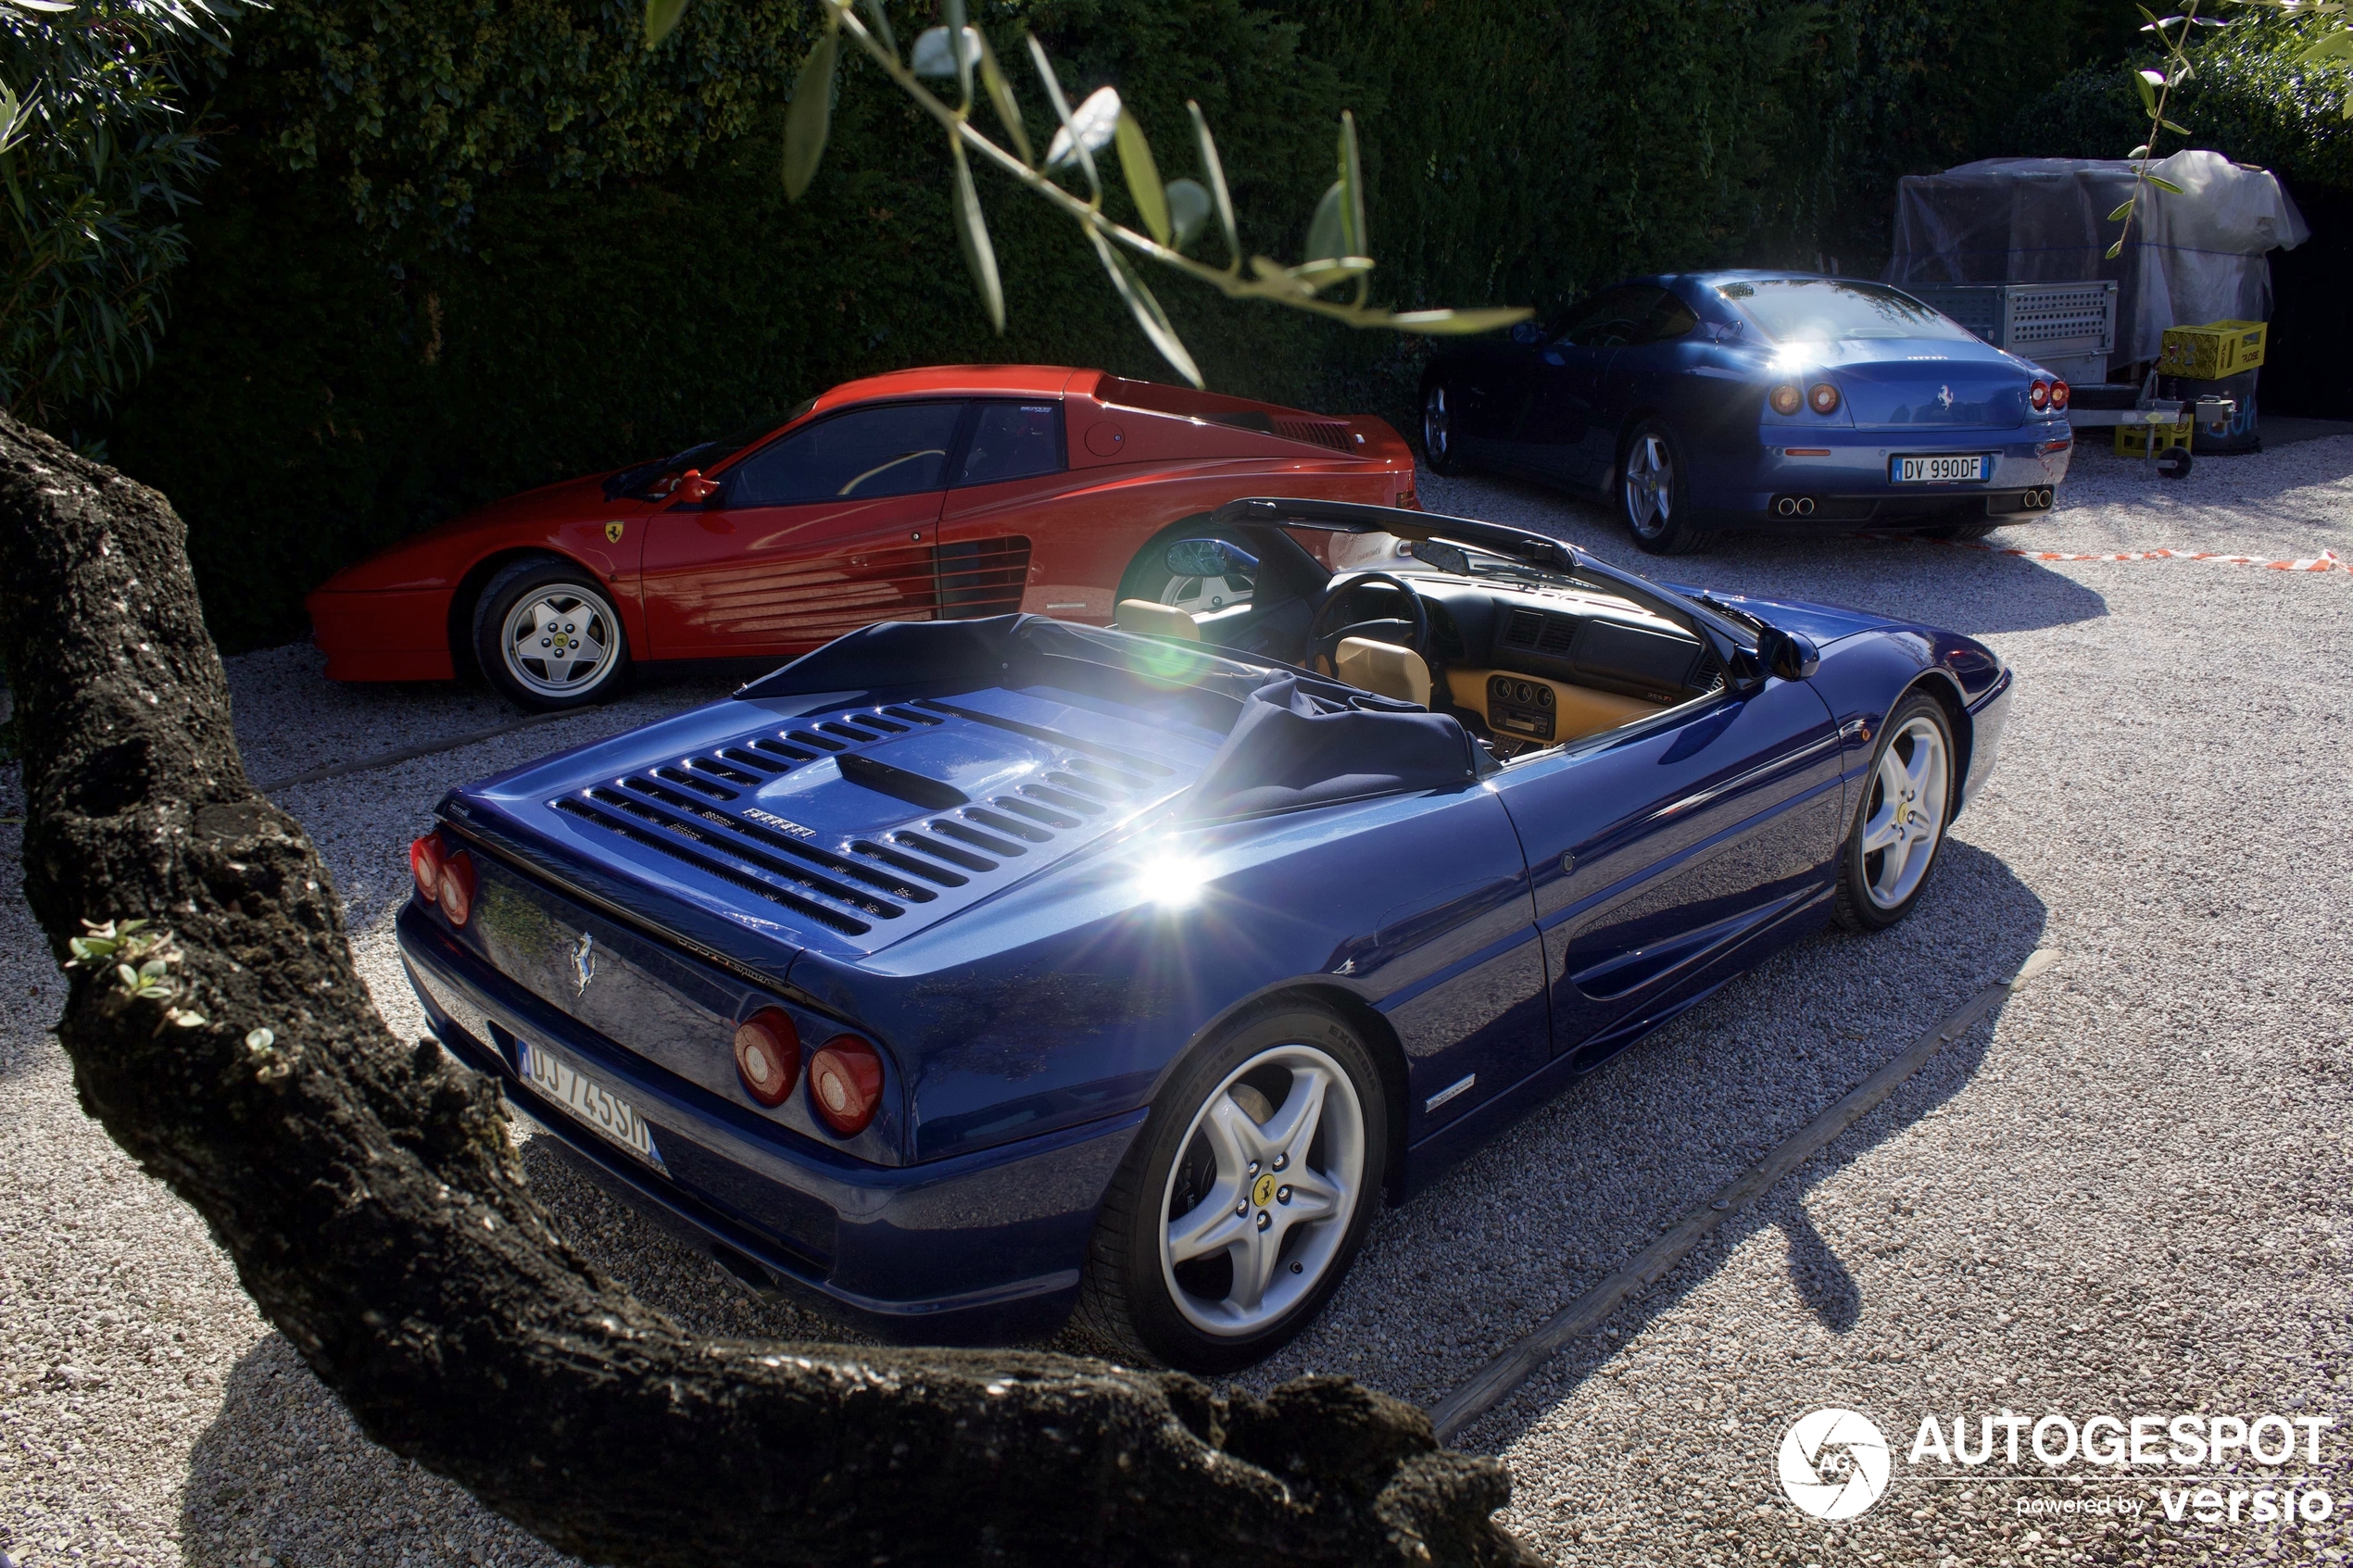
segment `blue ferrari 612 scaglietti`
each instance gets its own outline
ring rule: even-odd
[[[450,792],[411,853],[416,893],[396,922],[401,952],[436,1034],[614,1187],[683,1226],[739,1278],[797,1291],[893,1337],[938,1343],[1047,1335],[1075,1311],[1120,1353],[1206,1371],[1246,1365],[1293,1336],[1341,1280],[1382,1198],[1400,1202],[1484,1137],[1786,943],[1832,919],[1869,930],[1900,920],[1920,897],[1950,822],[1992,770],[2012,686],[2003,662],[1966,636],[1857,612],[1660,587],[1544,536],[1478,521],[1335,502],[1237,501],[1168,552],[1173,574],[1223,579],[1233,601],[1211,614],[1128,600],[1114,630],[1033,617],[874,626],[841,638],[714,704]],[[1301,542],[1317,532],[1365,534],[1388,571],[1328,572]]]
[[[1723,526],[1897,525],[1971,538],[2049,508],[2072,455],[2066,382],[1990,345],[1931,307],[1886,284],[1800,273],[1742,271],[1651,277],[1604,288],[1547,324],[1523,323],[1505,338],[1472,340],[1433,359],[1422,383],[1424,446],[1432,469],[1447,474],[1470,465],[1541,481],[1613,501],[1640,546],[1656,555],[1690,552]]]

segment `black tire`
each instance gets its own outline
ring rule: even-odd
[[[1238,530],[1211,526],[1206,513],[1176,523],[1157,533],[1128,564],[1122,575],[1114,601],[1136,598],[1157,604],[1180,604],[1195,614],[1225,608],[1242,601],[1241,597],[1226,598],[1214,604],[1189,600],[1180,592],[1171,595],[1184,582],[1167,569],[1164,557],[1168,546],[1181,539],[1214,538],[1227,542],[1252,555],[1258,553]]]
[[[1869,932],[1885,929],[1905,918],[1925,892],[1941,853],[1957,784],[1957,752],[1947,710],[1934,696],[1916,689],[1898,704],[1881,727],[1849,832],[1841,845],[1833,916],[1845,929]],[[1872,850],[1866,846],[1893,793],[1881,774],[1892,751],[1901,766],[1919,755],[1906,748],[1906,740],[1916,740],[1924,728],[1935,734],[1941,756],[1941,773],[1912,805],[1914,822],[1901,824],[1926,835],[1926,859],[1913,875],[1906,865],[1902,877],[1891,878],[1883,857],[1896,849]],[[1902,847],[1908,852],[1918,853],[1918,838]]]
[[[531,557],[509,564],[484,585],[472,621],[475,657],[489,684],[518,707],[535,711],[572,709],[609,699],[625,689],[631,663],[626,636],[608,591],[592,571],[558,557]],[[526,634],[519,621],[525,614],[546,622],[535,634]],[[558,637],[572,644],[568,648],[552,646]]]
[[[1692,523],[1689,514],[1687,471],[1679,440],[1663,421],[1646,419],[1630,431],[1621,447],[1615,476],[1618,513],[1639,546],[1647,553],[1663,556],[1691,554],[1706,547],[1712,535]]]
[[[1097,1219],[1081,1286],[1076,1324],[1114,1358],[1216,1375],[1247,1367],[1273,1353],[1313,1320],[1347,1273],[1379,1205],[1388,1156],[1388,1109],[1381,1076],[1368,1047],[1335,1011],[1303,1001],[1256,1014],[1228,1026],[1192,1052],[1171,1076],[1114,1178]],[[1327,1081],[1313,1141],[1296,1165],[1269,1157],[1229,1193],[1203,1123],[1229,1103],[1244,1106],[1254,1128],[1282,1129],[1312,1066],[1311,1058],[1345,1078],[1346,1096]],[[1352,1099],[1356,1119],[1355,1171],[1347,1209],[1326,1219],[1293,1219],[1293,1188],[1268,1183],[1303,1171],[1328,1187],[1346,1163],[1347,1115]],[[1170,1208],[1182,1203],[1178,1217],[1220,1222],[1231,1211],[1237,1251],[1215,1250],[1177,1265],[1163,1261]],[[1244,1290],[1235,1260],[1259,1249],[1253,1236],[1269,1236],[1265,1292],[1254,1307],[1235,1308]],[[1235,1312],[1225,1327],[1203,1326],[1202,1316]],[[1301,1066],[1250,1066],[1286,1054]],[[1320,1200],[1302,1185],[1297,1212]]]
[[[1424,384],[1422,395],[1424,459],[1432,472],[1445,477],[1461,473],[1464,466],[1457,451],[1454,433],[1452,427],[1457,413],[1458,394],[1445,380],[1434,378]]]

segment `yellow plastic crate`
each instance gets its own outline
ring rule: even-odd
[[[2163,333],[2158,366],[2159,373],[2205,380],[2221,379],[2262,365],[2267,345],[2268,323],[2249,320],[2222,320],[2203,325],[2168,328]]]
[[[2159,453],[2177,445],[2186,449],[2191,446],[2194,421],[2186,417],[2171,423],[2119,424],[2113,428],[2113,449],[2116,455],[2138,458],[2149,456],[2151,438],[2156,442],[2155,450]]]

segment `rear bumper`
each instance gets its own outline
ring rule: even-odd
[[[965,1156],[905,1167],[880,1167],[812,1148],[790,1134],[753,1137],[698,1110],[694,1089],[547,1005],[453,940],[411,902],[396,923],[400,949],[433,1030],[455,1057],[497,1079],[508,1099],[593,1168],[605,1185],[689,1236],[759,1264],[781,1289],[890,1340],[938,1344],[1005,1344],[1051,1335],[1075,1306],[1081,1265],[1101,1198],[1146,1111],[1139,1110]],[[666,1173],[598,1136],[534,1091],[520,1076],[517,1038],[558,1048],[636,1107],[651,1128]]]
[[[413,681],[454,679],[455,671],[447,629],[453,591],[439,588],[371,592],[315,591],[305,600],[313,626],[312,641],[328,656],[326,677],[341,681]]]
[[[1767,430],[1768,445],[1749,462],[1719,470],[1698,503],[1720,520],[1776,527],[1816,528],[1827,525],[1955,522],[2018,513],[2039,515],[2027,497],[2064,481],[2073,451],[2072,434],[2064,421],[2039,421],[2008,430],[1942,431],[1915,439],[1889,430]],[[1973,483],[1899,484],[1889,478],[1891,464],[1898,457],[1982,456],[1989,459],[1985,479]],[[1802,497],[1814,503],[1807,516],[1779,516],[1775,504],[1784,497]]]

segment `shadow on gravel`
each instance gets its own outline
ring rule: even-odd
[[[1606,561],[1655,580],[1771,597],[1810,599],[1926,622],[1974,635],[2030,631],[2103,618],[2108,612],[2105,597],[2078,581],[2027,558],[1900,535],[1870,539],[1833,529],[1783,533],[1764,531],[1723,533],[1704,554],[1664,558],[1644,554],[1613,515],[1601,508],[1533,484],[1481,476],[1455,501],[1437,492],[1451,482],[1425,485],[1425,504],[1441,512],[1459,504],[1466,513],[1534,529],[1577,544]],[[2031,525],[2007,529],[1987,542],[1998,547],[2044,548]]]
[[[1780,1143],[1988,983],[2013,974],[2038,945],[2048,918],[2043,902],[1995,857],[1958,839],[1948,840],[1931,893],[1902,925],[1869,936],[1831,932],[1793,946],[1568,1090],[1484,1154],[1388,1221],[1508,1215],[1517,1222],[1432,1251],[1399,1290],[1401,1236],[1376,1236],[1381,1259],[1345,1288],[1330,1326],[1310,1331],[1320,1345],[1339,1331],[1372,1335],[1381,1345],[1452,1317],[1410,1299],[1448,1273],[1474,1280],[1518,1310],[1500,1314],[1491,1303],[1475,1313],[1493,1325],[1483,1345],[1462,1345],[1428,1388],[1396,1375],[1403,1367],[1361,1368],[1341,1354],[1314,1361],[1319,1370],[1352,1371],[1401,1396],[1427,1402],[1459,1383],[1496,1350],[1583,1292],[1709,1194]],[[1789,1288],[1796,1305],[1834,1335],[1854,1329],[1871,1306],[1857,1260],[1840,1256],[1807,1210],[1806,1196],[1818,1183],[1939,1110],[1977,1075],[2002,1006],[1939,1052],[1912,1080],[1609,1321],[1539,1370],[1520,1393],[1462,1435],[1463,1446],[1495,1452],[1606,1364],[1618,1347],[1708,1281],[1726,1258],[1760,1233],[1779,1229],[1785,1238]],[[1972,1288],[1965,1274],[1951,1283],[1957,1295]]]

